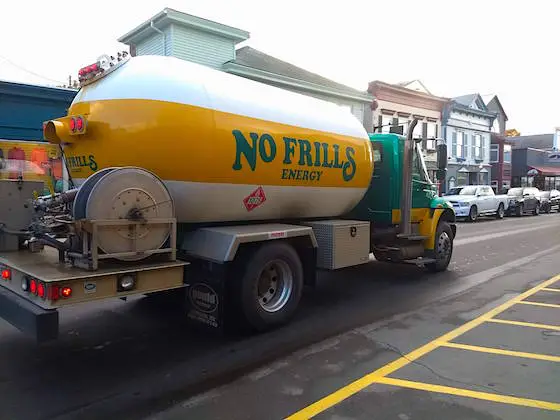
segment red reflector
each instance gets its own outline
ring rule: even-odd
[[[2,278],[5,280],[9,280],[11,277],[11,271],[7,269],[3,269],[5,270],[2,270]]]
[[[43,283],[39,283],[37,287],[38,296],[42,298],[45,298],[45,287]]]
[[[76,126],[78,131],[82,131],[82,130],[84,126],[84,121],[81,116],[76,119]]]
[[[48,299],[52,301],[55,301],[59,299],[60,297],[60,290],[59,286],[49,286],[48,291]]]
[[[69,287],[63,287],[62,289],[61,287],[60,293],[63,297],[67,298],[71,296],[72,293],[72,289]]]
[[[70,130],[74,132],[76,129],[76,120],[75,118],[71,118],[69,122],[69,126]]]
[[[93,71],[98,71],[99,68],[97,63],[93,64],[90,67],[90,71],[95,72]]]
[[[33,278],[30,282],[30,292],[34,294],[37,294],[37,281],[34,279]]]

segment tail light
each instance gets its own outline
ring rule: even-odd
[[[84,134],[86,131],[87,124],[85,119],[82,115],[78,115],[70,118],[68,123],[69,129],[69,134],[73,135]]]
[[[33,279],[31,279],[30,282],[29,289],[31,293],[37,295],[37,280]]]
[[[37,286],[37,293],[40,298],[45,299],[46,297],[46,291],[45,284],[41,282],[39,282]]]
[[[6,280],[10,280],[11,278],[11,270],[7,269],[3,269],[1,274],[2,278],[2,279]]]
[[[61,296],[65,298],[69,298],[72,294],[72,288],[70,287],[62,287],[60,291]]]

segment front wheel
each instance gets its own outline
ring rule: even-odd
[[[453,233],[448,223],[442,221],[438,223],[438,226],[436,232],[434,248],[434,257],[436,261],[426,265],[430,271],[435,272],[445,271],[449,264],[452,256],[453,248]]]
[[[496,214],[496,218],[499,219],[503,219],[504,217],[505,211],[503,203],[500,203]]]
[[[470,222],[474,222],[477,220],[478,214],[477,206],[473,205],[474,206],[471,206],[468,217],[468,219]]]
[[[540,214],[540,206],[541,205],[537,204],[534,209],[533,212],[534,215],[537,216]]]
[[[243,317],[249,326],[258,331],[265,331],[281,325],[289,321],[296,311],[301,298],[303,287],[303,266],[298,254],[294,248],[287,243],[279,242],[271,242],[263,245],[249,257],[242,277],[237,285],[235,292]]]

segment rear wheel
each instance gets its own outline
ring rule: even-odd
[[[287,243],[279,242],[271,242],[263,245],[249,257],[243,275],[240,280],[235,291],[240,310],[247,324],[257,331],[265,331],[285,323],[294,315],[301,298],[303,287],[303,267],[298,254],[294,248]]]
[[[504,217],[505,211],[503,203],[500,203],[496,214],[497,219],[503,219]]]
[[[520,203],[517,207],[515,211],[516,216],[522,216],[523,212],[523,203]]]
[[[540,214],[540,205],[537,203],[533,211],[533,214],[537,216]]]
[[[477,220],[478,214],[477,206],[476,205],[472,205],[474,206],[471,206],[468,217],[468,219],[470,222],[474,222]]]
[[[443,221],[438,224],[435,237],[434,253],[435,262],[426,265],[429,270],[433,272],[438,272],[446,270],[451,260],[453,249],[453,234],[451,228],[448,223]]]

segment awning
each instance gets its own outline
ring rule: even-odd
[[[560,176],[560,167],[540,166],[528,166],[538,171],[540,175],[549,176]]]

